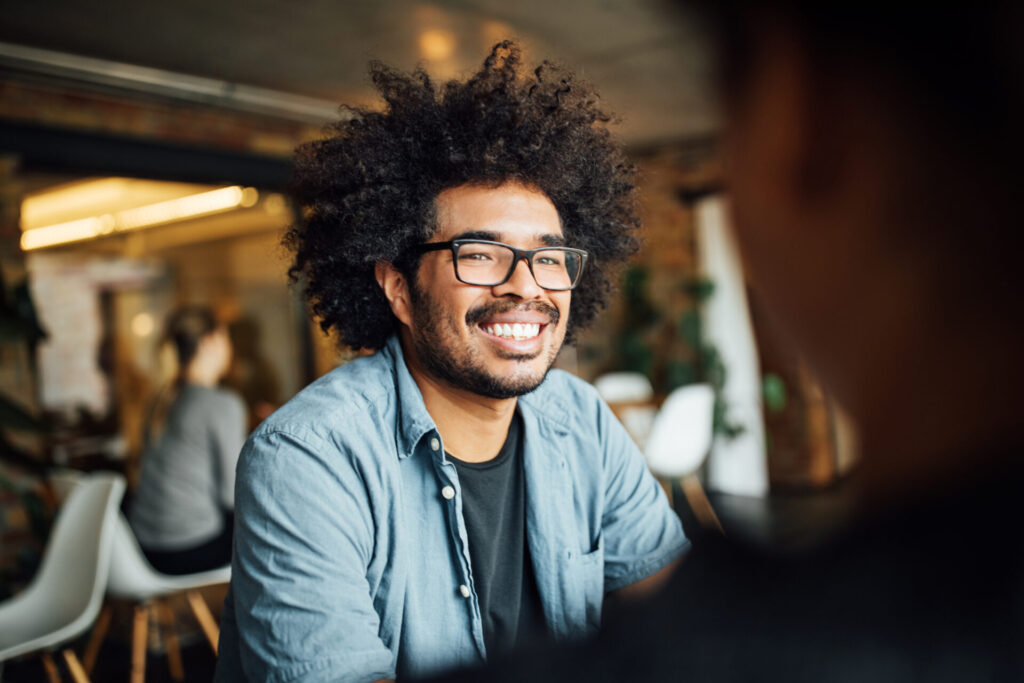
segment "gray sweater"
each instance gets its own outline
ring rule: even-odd
[[[216,538],[223,530],[223,510],[233,510],[235,469],[240,450],[246,437],[246,410],[240,397],[232,391],[195,385],[184,385],[169,409],[163,431],[155,441],[146,444],[139,486],[129,511],[129,521],[141,545],[150,550],[165,551],[183,550]]]

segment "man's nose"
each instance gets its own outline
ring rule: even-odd
[[[524,299],[538,298],[544,291],[537,283],[530,269],[529,263],[526,258],[521,258],[517,261],[510,278],[504,283],[495,287],[495,295],[499,296],[511,294]]]

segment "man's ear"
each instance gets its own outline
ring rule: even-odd
[[[393,313],[399,321],[408,327],[412,327],[412,312],[408,280],[392,263],[385,261],[378,261],[375,266],[375,277],[390,306]]]

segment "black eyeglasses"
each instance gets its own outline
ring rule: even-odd
[[[509,280],[520,260],[525,260],[538,286],[550,291],[564,291],[573,289],[581,278],[588,256],[587,251],[568,247],[545,247],[524,250],[499,242],[475,239],[459,239],[446,242],[421,244],[414,248],[418,252],[451,249],[456,278],[466,284],[482,286],[497,286]]]

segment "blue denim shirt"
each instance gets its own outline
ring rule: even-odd
[[[432,673],[486,659],[481,615],[470,562],[459,481],[395,337],[380,352],[336,369],[310,385],[257,428],[242,451],[237,474],[233,574],[222,621],[217,681],[362,681]],[[660,486],[649,473],[635,445],[590,385],[555,369],[535,391],[520,398],[527,497],[526,533],[548,630],[559,641],[587,636],[597,629],[605,593],[647,577],[680,556],[689,544]]]

